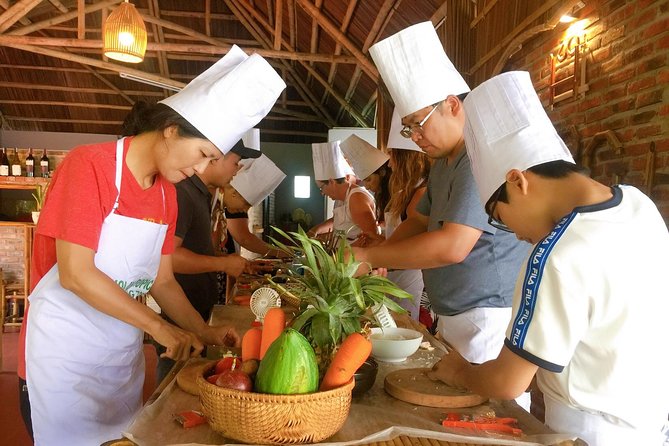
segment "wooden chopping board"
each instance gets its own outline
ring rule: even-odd
[[[431,370],[427,368],[399,369],[388,374],[385,379],[384,388],[393,397],[406,402],[423,406],[443,408],[458,408],[475,406],[484,403],[487,399],[465,390],[461,390],[450,386],[440,381],[433,381],[425,374]]]
[[[199,396],[199,389],[196,382],[197,375],[203,375],[206,370],[213,367],[217,361],[213,360],[207,360],[203,358],[193,358],[176,374],[176,381],[179,387],[186,392],[194,395]]]

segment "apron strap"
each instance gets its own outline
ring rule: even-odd
[[[110,213],[114,213],[117,209],[119,205],[119,200],[121,188],[121,184],[123,167],[123,154],[125,137],[124,137],[117,140],[116,147],[116,154],[115,159],[116,163],[115,174],[115,185],[117,189],[117,195],[114,204]],[[161,188],[163,209],[163,213],[166,214],[165,193],[163,185],[161,183]]]

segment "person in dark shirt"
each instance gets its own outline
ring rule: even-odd
[[[212,308],[218,301],[218,289],[217,272],[222,272],[236,277],[249,268],[247,260],[236,254],[216,256],[211,234],[211,210],[212,196],[208,188],[222,187],[230,182],[233,177],[240,169],[239,161],[243,158],[251,158],[261,156],[259,151],[245,147],[240,140],[224,157],[212,161],[211,165],[201,174],[197,173],[176,184],[178,206],[179,210],[175,234],[175,250],[173,256],[173,268],[176,278],[191,303],[206,322],[209,318]],[[161,382],[175,363],[167,358],[159,358],[157,368],[157,381]],[[160,357],[160,348],[156,346]]]

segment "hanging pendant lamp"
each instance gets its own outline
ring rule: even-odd
[[[144,22],[134,5],[125,0],[109,15],[104,23],[102,33],[103,31],[104,47],[103,52],[106,57],[124,62],[133,63],[139,63],[143,60],[147,44],[147,34]]]

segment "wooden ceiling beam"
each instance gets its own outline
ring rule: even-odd
[[[445,18],[447,14],[448,3],[450,3],[446,0],[443,0],[443,2],[441,6],[434,12],[430,19],[430,20],[436,28],[441,23],[442,23]]]
[[[287,60],[281,60],[287,73],[289,73],[294,82],[295,87],[299,95],[308,103],[310,108],[330,126],[334,126],[334,120],[325,109],[318,106],[316,100],[312,92],[305,84],[293,67],[289,64]],[[236,15],[248,31],[266,48],[270,45],[269,40],[262,34],[261,30],[255,28],[251,20],[245,14],[245,10],[231,0],[224,0],[229,9]],[[241,2],[243,5],[245,2]]]
[[[89,124],[104,125],[110,125],[121,126],[123,123],[123,121],[116,121],[94,120],[81,119],[61,118],[50,118],[28,117],[24,117],[12,116],[4,115],[4,118],[9,121],[21,121],[42,122],[65,123]]]
[[[10,5],[8,0],[0,0],[0,6],[6,10],[10,8]],[[19,19],[19,23],[23,25],[30,25],[32,22],[28,19],[24,17],[23,17]]]
[[[0,16],[0,33],[4,33],[9,28],[22,18],[24,18],[33,8],[39,4],[43,0],[19,0],[2,14]]]
[[[335,41],[340,43],[357,59],[363,70],[374,82],[377,82],[379,76],[378,71],[371,61],[367,58],[359,48],[354,44],[319,10],[315,6],[310,0],[295,0],[308,14],[317,19],[320,26],[333,37]]]
[[[59,0],[48,0],[54,7],[60,11],[60,12],[65,13],[69,12],[68,8],[62,4]]]
[[[62,38],[0,35],[0,45],[10,46],[15,44],[49,46],[76,48],[103,49],[103,44],[102,40],[83,39],[85,40]],[[350,56],[336,56],[329,54],[294,53],[287,51],[278,51],[263,49],[246,49],[245,53],[250,54],[256,53],[266,58],[284,60],[313,60],[317,62],[334,63],[332,62],[355,64],[355,60]],[[212,45],[198,45],[148,42],[146,51],[181,52],[191,54],[222,55],[227,54],[232,45],[220,43],[216,46]]]
[[[170,77],[170,73],[167,59],[164,51],[157,51],[159,72],[161,76],[168,78]],[[163,27],[154,23],[151,25],[153,28],[154,41],[159,44],[165,43],[163,32]],[[158,2],[158,0],[149,0],[148,3],[149,9],[151,16],[160,19],[161,13]],[[163,90],[166,96],[169,94],[167,90]]]
[[[399,6],[402,0],[385,0],[378,12],[373,24],[362,47],[362,53],[367,53],[371,45],[376,42],[376,41],[395,11]],[[349,86],[346,92],[345,99],[346,103],[349,103],[351,98],[354,94],[362,74],[360,65],[357,65],[353,75],[349,83]],[[340,108],[337,116],[340,117],[344,108]]]
[[[298,60],[305,70],[312,76],[340,103],[342,107],[350,113],[353,118],[363,126],[367,126],[367,122],[364,117],[347,102],[327,81],[328,80],[322,77],[316,70],[302,60]],[[270,34],[273,30],[266,21],[256,12],[255,18]],[[283,41],[283,45],[288,51],[293,51],[293,49],[287,42]],[[247,11],[253,15],[253,11],[249,10]],[[246,4],[242,0],[241,5]],[[248,5],[244,6],[248,9]]]
[[[99,102],[85,103],[77,102],[55,101],[25,100],[0,100],[0,104],[36,106],[53,106],[74,107],[100,109],[98,108],[117,110],[126,111],[130,111],[132,107],[131,105],[122,105],[104,104]]]
[[[351,19],[357,5],[358,0],[349,0],[346,13],[341,25],[340,30],[344,33],[346,33],[350,24]],[[334,84],[334,79],[336,75],[337,68],[337,64],[333,63],[330,67],[327,80],[330,85]],[[335,46],[334,55],[340,55],[342,51],[342,46],[338,41]],[[321,104],[325,104],[329,93],[326,89],[321,99]]]
[[[273,50],[277,51],[281,50],[281,45],[283,33],[282,29],[283,15],[283,4],[282,0],[276,0],[275,14],[274,43]]]
[[[31,83],[11,82],[4,82],[0,81],[0,88],[30,89],[35,90],[57,91],[68,92],[88,93],[95,94],[104,94],[118,96],[117,91],[109,89],[94,88],[72,87],[45,85]],[[125,93],[129,95],[136,96],[160,97],[163,95],[158,92],[131,90],[125,90]]]
[[[477,63],[468,70],[468,74],[472,75],[485,65],[486,63],[500,51],[507,46],[510,41],[512,40],[530,24],[561,1],[562,0],[547,0],[510,32],[506,36],[502,41],[497,44],[493,49],[489,51],[482,57],[477,59]]]
[[[123,72],[149,80],[164,83],[179,88],[183,88],[186,84],[166,78],[150,73],[120,65],[95,59],[85,57],[69,53],[31,45],[11,44],[4,44],[7,46],[29,52],[40,54],[81,64],[110,70],[119,74]],[[13,37],[15,36],[0,36],[0,39]]]
[[[70,11],[70,12],[45,20],[8,32],[9,35],[24,35],[47,28],[53,25],[69,21],[75,19],[78,15],[78,11]],[[119,3],[124,0],[106,0],[88,6],[84,8],[85,13],[88,14]]]
[[[204,17],[205,25],[205,33],[207,36],[211,36],[211,0],[206,0],[205,3],[205,13]]]
[[[319,28],[318,21],[312,17],[311,24],[310,53],[316,53],[318,48],[319,34]],[[315,6],[320,12],[323,0],[315,0]],[[310,85],[311,79],[311,75],[309,74],[306,81],[308,85]],[[309,66],[313,67],[313,62],[311,62]]]
[[[86,27],[85,14],[85,0],[77,0],[77,13],[78,11],[77,20],[77,39],[85,39],[85,31]]]
[[[296,47],[296,36],[295,9],[295,5],[294,0],[287,0],[288,17],[289,25],[289,39],[291,47]]]
[[[162,16],[167,17],[199,18],[206,18],[206,13],[199,12],[193,11],[182,11],[166,10],[162,10]],[[237,21],[237,19],[234,15],[230,14],[215,13],[209,12],[209,20],[214,20]],[[138,11],[143,12],[142,9],[138,9]]]

